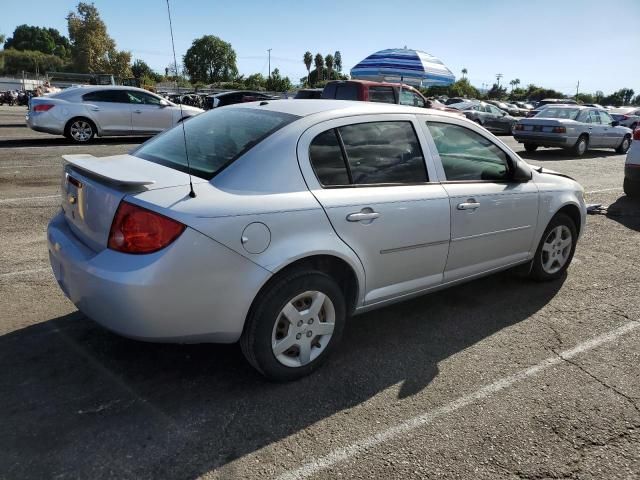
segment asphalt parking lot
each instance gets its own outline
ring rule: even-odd
[[[282,478],[597,479],[635,479],[640,477],[640,203],[629,200],[622,191],[624,157],[609,150],[591,151],[579,160],[551,148],[529,154],[510,137],[500,137],[528,161],[571,175],[584,185],[588,202],[608,205],[608,213],[591,216],[566,278],[554,283],[534,283],[507,272],[353,318],[347,325],[342,344],[325,366],[312,376],[291,384],[269,384],[250,368],[235,345],[153,345],[117,337],[83,317],[63,295],[49,270],[45,235],[47,222],[58,209],[62,154],[87,152],[99,156],[127,152],[144,139],[100,139],[88,146],[74,146],[64,139],[30,131],[24,125],[24,107],[0,107],[0,454],[0,478],[205,478],[209,479]]]

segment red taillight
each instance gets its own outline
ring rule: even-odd
[[[637,140],[640,141],[640,127],[637,127],[634,131],[633,136],[633,140]]]
[[[519,131],[520,131],[524,130],[524,126],[521,124],[516,124],[514,128],[514,130]]]
[[[108,240],[108,248],[118,251],[133,254],[143,254],[155,252],[169,245],[185,230],[185,225],[162,215],[132,204],[122,201],[117,210],[111,228]]]
[[[552,133],[566,133],[566,127],[554,127],[552,131],[554,132]]]
[[[54,104],[41,103],[39,104],[34,105],[33,111],[36,112],[45,112],[49,110],[55,106]]]

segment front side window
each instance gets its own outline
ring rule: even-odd
[[[469,129],[458,125],[438,122],[428,122],[427,125],[437,149],[444,169],[447,181],[506,181],[509,177],[509,165],[506,153],[485,137]]]
[[[606,125],[611,125],[611,124],[613,120],[610,115],[606,112],[602,111],[598,112],[601,124]]]
[[[157,105],[158,107],[161,103],[159,98],[149,94],[143,92],[133,91],[127,91],[126,93],[129,99],[129,103],[136,104]]]
[[[379,87],[370,87],[368,91],[369,91],[369,101],[373,102],[386,103],[395,103],[395,95],[392,87]]]
[[[391,121],[354,124],[326,131],[314,138],[310,145],[309,154],[311,164],[320,182],[324,186],[368,185],[383,184],[408,184],[423,183],[428,181],[425,163],[416,133],[411,122],[403,121]]]
[[[132,155],[185,172],[188,171],[183,134],[183,127],[186,135],[186,146],[192,173],[202,178],[210,179],[236,159],[276,131],[299,118],[299,116],[278,112],[248,108],[230,108],[214,109],[196,116],[185,122],[146,142],[135,151]]]

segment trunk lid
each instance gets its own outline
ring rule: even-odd
[[[544,132],[546,133],[553,132],[553,128],[562,126],[568,128],[573,127],[578,123],[574,121],[564,119],[560,120],[551,118],[542,118],[537,117],[518,120],[518,125],[522,127],[518,129],[522,131],[539,132]]]
[[[129,155],[125,155],[97,158],[91,155],[65,155],[61,191],[62,200],[61,204],[67,223],[76,236],[91,249],[98,252],[106,248],[112,221],[119,204],[126,195],[156,189],[183,185],[188,188],[189,179],[188,174]],[[194,177],[194,184],[207,181]]]

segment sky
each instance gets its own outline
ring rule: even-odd
[[[503,0],[405,1],[399,3],[378,0],[266,1],[219,2],[200,0],[170,0],[177,54],[180,59],[194,39],[207,34],[215,35],[234,46],[239,72],[246,75],[254,73],[268,74],[267,49],[271,48],[271,66],[296,83],[307,74],[302,59],[305,51],[326,55],[341,50],[345,72],[369,55],[381,49],[406,47],[427,52],[441,59],[459,79],[463,68],[468,69],[468,78],[474,86],[492,85],[498,72],[503,74],[502,84],[518,77],[523,87],[531,83],[574,95],[579,81],[581,93],[601,90],[606,94],[622,88],[632,88],[640,94],[640,0],[545,0],[525,1]],[[94,0],[118,49],[131,51],[134,59],[141,59],[160,72],[172,61],[170,34],[165,0]],[[24,24],[56,28],[68,36],[65,16],[78,5],[76,0],[30,0],[28,8],[3,8],[0,17],[0,31],[9,37],[17,25]]]

